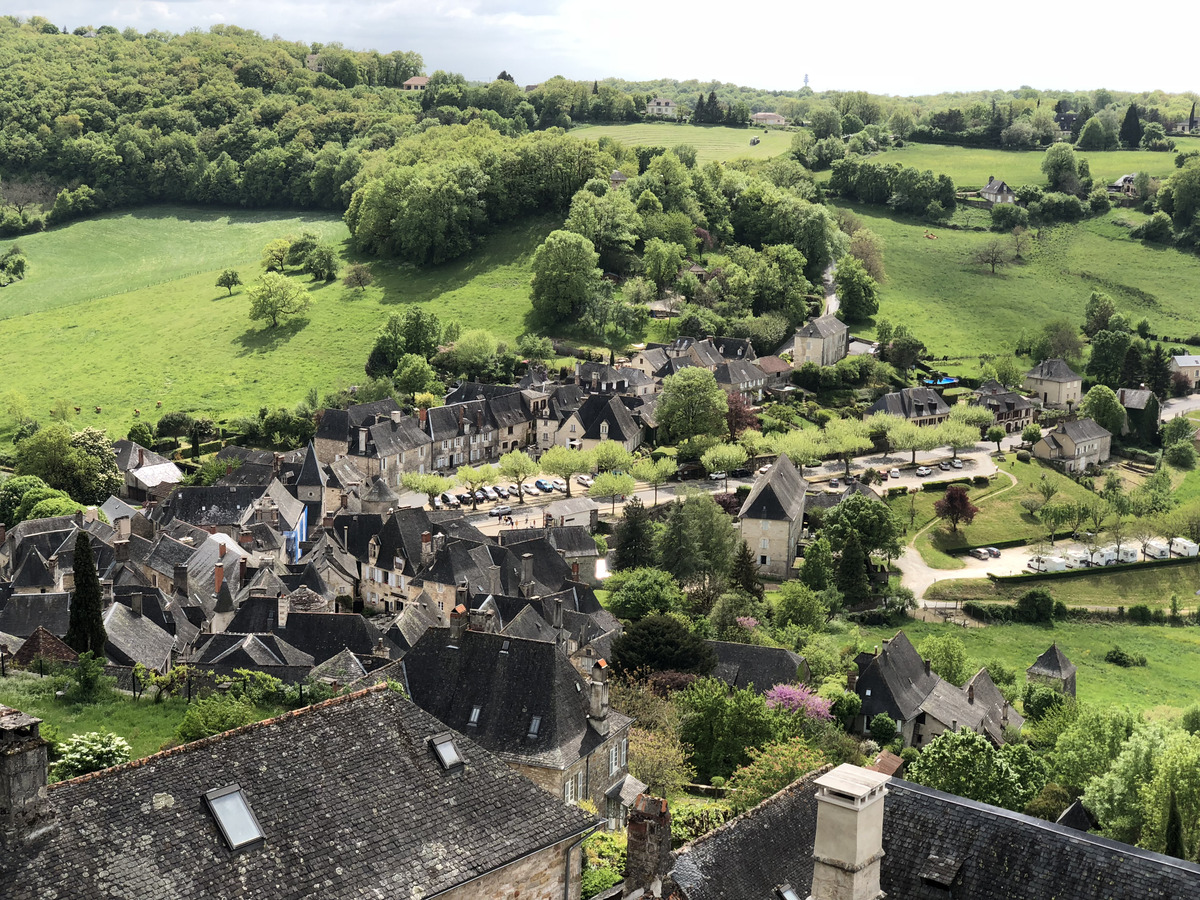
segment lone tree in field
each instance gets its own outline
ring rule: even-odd
[[[953,485],[948,487],[943,498],[935,502],[934,509],[937,515],[951,524],[952,531],[956,532],[959,524],[970,525],[979,509],[971,501],[964,487]]]
[[[973,253],[972,258],[976,264],[990,267],[991,274],[995,275],[997,267],[1007,265],[1010,261],[1004,242],[998,238],[992,238]]]
[[[238,272],[231,269],[227,269],[220,274],[215,286],[227,288],[230,297],[232,294],[232,289],[243,284]]]
[[[70,607],[68,631],[64,641],[80,654],[90,651],[100,657],[103,655],[107,637],[102,618],[102,594],[88,533],[81,529],[76,536],[73,565],[75,580],[75,588]]]
[[[269,320],[269,327],[276,327],[281,317],[294,314],[307,309],[310,304],[310,296],[305,290],[282,275],[274,272],[268,272],[248,291],[251,303],[250,320]]]
[[[373,283],[373,275],[368,265],[356,263],[350,266],[343,280],[344,285],[347,287],[357,288],[360,292],[367,286]]]
[[[268,243],[263,249],[261,263],[268,272],[283,272],[291,250],[292,242],[287,239],[277,239]]]

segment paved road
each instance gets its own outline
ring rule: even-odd
[[[834,278],[836,270],[836,262],[832,260],[824,271],[822,275],[825,296],[824,305],[824,315],[832,315],[836,313],[840,305],[840,301],[836,295],[836,284]]]
[[[1160,420],[1165,421],[1187,413],[1200,410],[1200,394],[1193,394],[1182,397],[1170,398],[1162,403],[1160,409]]]

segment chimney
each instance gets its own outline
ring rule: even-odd
[[[924,667],[925,675],[928,676],[931,674],[931,664],[929,660],[924,660]]]
[[[423,432],[427,423],[427,409],[423,408],[418,408],[418,420],[420,426]]]
[[[858,675],[855,673],[847,673],[847,690],[854,693],[857,683]]]
[[[117,539],[125,539],[130,536],[132,528],[132,523],[130,517],[119,517],[114,524]],[[3,542],[2,534],[4,526],[0,526],[0,542]]]
[[[175,591],[186,596],[189,592],[188,575],[188,565],[185,563],[174,565],[173,572],[173,582]]]
[[[381,635],[377,641],[374,655],[379,658],[390,659],[390,654],[385,644],[385,640]]]
[[[244,587],[247,580],[247,558],[243,556],[239,560],[239,588]]]
[[[106,606],[112,603],[114,598],[114,590],[113,581],[110,579],[106,579],[101,582],[102,590],[102,603]]]
[[[604,659],[600,659],[593,665],[590,683],[589,713],[588,718],[589,724],[601,735],[607,736],[608,732],[609,692],[607,681],[608,673],[608,665]]]
[[[358,453],[365,456],[367,449],[367,444],[368,430],[364,427],[360,427],[358,430]]]
[[[563,629],[563,611],[564,605],[561,596],[555,598],[553,617],[553,626],[557,629]]]
[[[6,526],[4,523],[0,523],[0,543],[4,543],[6,539]]]
[[[47,742],[38,734],[41,720],[0,705],[0,847],[15,852],[55,828],[57,821],[46,791],[48,768]]]
[[[247,530],[240,531],[238,539],[239,545],[248,550],[253,549],[254,540],[252,532]]]
[[[478,431],[482,432],[484,424],[483,414],[482,410],[476,410],[476,426]]]
[[[956,720],[952,720],[951,727],[951,732],[957,733],[958,729],[958,721]]]
[[[218,546],[218,557],[220,560],[224,560],[227,550],[226,546],[222,541]]]
[[[481,608],[469,610],[468,625],[469,631],[481,632],[485,632],[487,619],[485,610]]]
[[[458,431],[461,435],[464,419],[464,409],[462,404],[457,404]]]
[[[501,593],[501,571],[499,565],[493,565],[488,567],[489,583],[489,590],[494,595]]]
[[[467,629],[468,623],[468,614],[466,606],[461,603],[454,607],[450,615],[450,639],[451,645],[456,645],[461,641],[463,636]]]
[[[277,613],[276,622],[279,629],[286,629],[288,619],[290,610],[290,605],[288,600],[284,595],[280,594],[277,599]]]
[[[347,493],[343,492],[340,497],[339,504],[340,509],[348,509],[348,502],[349,498]]]
[[[423,566],[429,566],[433,561],[434,557],[431,532],[427,531],[423,531],[421,535],[421,562]]]
[[[138,451],[138,457],[137,468],[142,468],[145,464],[144,453],[144,449],[139,446]]]
[[[627,855],[624,897],[641,891],[641,896],[659,896],[662,879],[670,867],[671,845],[670,811],[665,800],[640,793],[629,811],[627,825]]]
[[[140,618],[143,614],[143,600],[144,602],[143,592],[139,589],[135,589],[130,595],[130,606],[133,616]]]
[[[221,561],[215,564],[214,573],[214,592],[219,594],[224,582],[224,565]]]
[[[47,570],[52,582],[57,584],[58,578],[58,554],[52,554],[47,562]]]
[[[390,412],[390,420],[394,423],[399,424],[402,418],[402,411],[398,410],[394,410]]]
[[[463,606],[465,610],[468,600],[468,585],[466,581],[461,581],[456,587],[455,606]]]
[[[522,572],[521,581],[522,587],[527,593],[532,587],[534,581],[533,576],[533,553],[524,553],[522,556]]]
[[[883,856],[882,840],[885,786],[889,776],[848,764],[843,764],[817,779],[817,822],[813,853],[814,864],[810,900],[837,900],[842,897],[857,900],[878,900],[883,897],[880,887],[880,861]]]
[[[232,474],[233,470],[232,463],[226,465],[225,475],[228,476]]]
[[[75,573],[72,571],[68,572],[64,570],[61,574],[61,590],[64,592],[73,592],[75,589]]]
[[[1123,406],[1125,402],[1125,389],[1121,388],[1119,391],[1119,401]]]
[[[577,581],[579,580],[580,568],[580,563],[576,560],[571,563],[572,580]]]
[[[968,703],[973,704],[975,701],[975,689],[973,685],[969,685],[967,693]]]

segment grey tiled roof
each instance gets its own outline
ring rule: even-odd
[[[1038,657],[1032,665],[1027,669],[1027,673],[1058,678],[1066,678],[1076,673],[1077,668],[1053,642],[1050,647]]]
[[[1069,422],[1059,422],[1058,430],[1077,444],[1089,440],[1101,440],[1105,438],[1111,438],[1111,433],[1090,418],[1084,418]]]
[[[41,625],[57,637],[65,637],[69,624],[70,593],[53,593],[13,594],[0,610],[0,632],[26,639]]]
[[[6,900],[32,900],[111,897],[183,900],[234,897],[258,900],[296,900],[318,896],[335,900],[375,900],[382,897],[431,897],[554,844],[575,839],[591,828],[597,820],[540,789],[460,734],[454,738],[466,764],[458,772],[444,773],[427,741],[446,727],[395,692],[380,687],[339,698],[82,778],[50,785],[49,798],[57,812],[60,830],[32,847],[15,852],[0,849]],[[207,791],[233,784],[239,785],[265,833],[261,844],[231,855],[202,799]]]
[[[813,319],[796,332],[796,336],[810,338],[815,337],[824,338],[832,338],[844,333],[848,330],[846,324],[833,315],[824,315]]]
[[[949,407],[937,392],[929,388],[905,388],[899,391],[886,394],[880,398],[865,411],[867,415],[879,412],[894,414],[907,419],[914,418],[924,418],[949,415]]]
[[[718,662],[713,676],[739,689],[753,688],[761,695],[777,684],[792,684],[806,679],[807,671],[804,658],[785,648],[768,647],[724,641],[708,640],[707,644],[715,651]]]
[[[882,711],[897,721],[910,721],[920,710],[923,702],[940,679],[936,674],[927,673],[924,662],[902,630],[887,645],[878,656],[872,657],[865,667],[860,662],[860,672],[855,690],[863,700],[861,712],[869,719]]]
[[[803,516],[807,484],[786,454],[781,454],[766,474],[757,479],[739,511],[739,518],[794,521]]]
[[[1072,371],[1065,361],[1059,358],[1046,360],[1036,365],[1028,372],[1026,377],[1035,380],[1064,383],[1076,381],[1081,381],[1081,377]]]

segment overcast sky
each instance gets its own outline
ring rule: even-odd
[[[44,15],[60,26],[101,25],[180,32],[224,22],[299,41],[339,41],[352,49],[413,50],[422,54],[429,72],[439,68],[459,72],[474,80],[490,80],[504,68],[520,83],[536,83],[556,74],[581,79],[620,77],[635,80],[662,78],[716,80],[785,91],[802,87],[806,73],[814,90],[859,89],[888,94],[916,94],[1032,86],[1045,89],[1200,90],[1192,53],[1153,46],[1164,38],[1142,35],[1151,43],[1120,50],[1118,42],[1130,34],[1115,6],[1109,30],[1102,15],[1084,15],[1082,6],[1062,0],[1020,0],[988,5],[949,0],[864,0],[822,3],[778,2],[723,3],[674,0],[614,5],[562,0],[284,0],[99,0],[50,0],[31,6],[21,1],[15,15]]]

